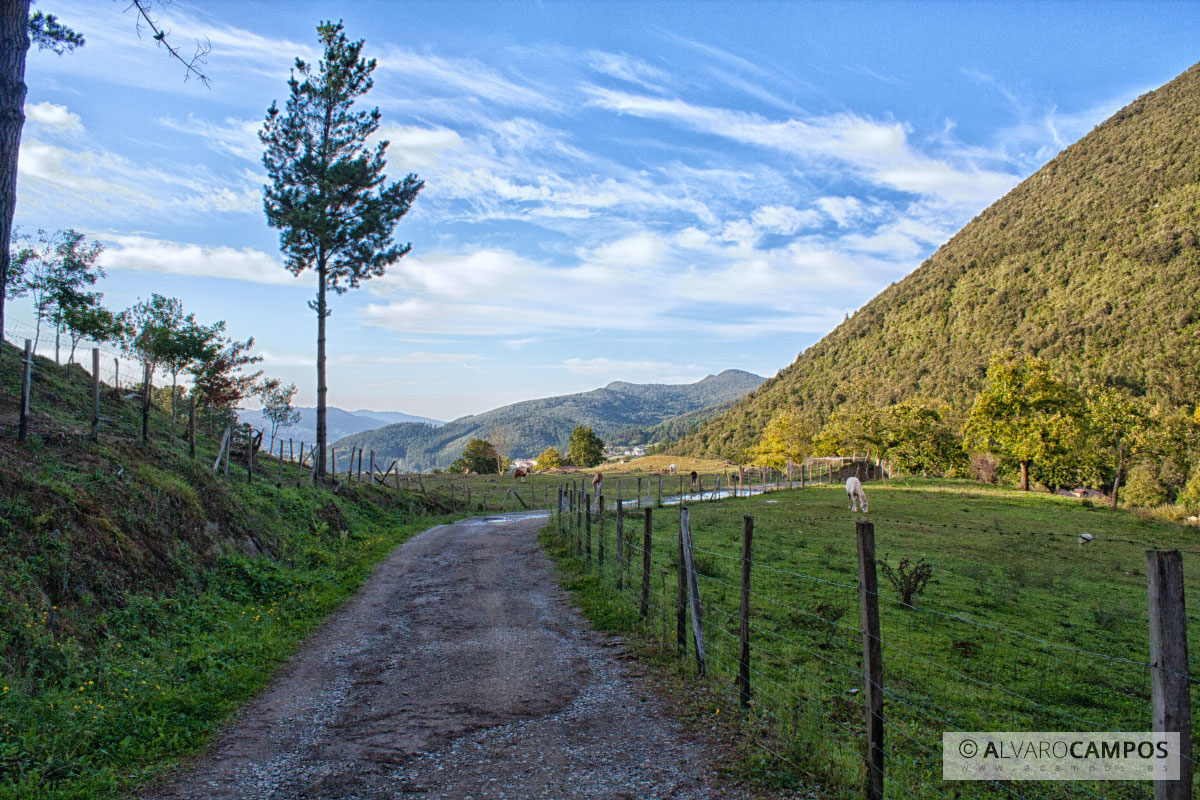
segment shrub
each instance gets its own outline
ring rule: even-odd
[[[1155,466],[1148,463],[1140,463],[1131,469],[1125,486],[1123,496],[1124,502],[1130,506],[1139,507],[1151,507],[1165,504],[1168,498],[1166,489],[1160,481]]]
[[[914,564],[908,557],[902,557],[895,570],[883,559],[877,561],[885,576],[899,595],[903,604],[911,606],[915,598],[920,596],[932,575],[933,565],[922,559]]]

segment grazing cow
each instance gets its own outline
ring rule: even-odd
[[[526,468],[516,468],[513,474],[514,481],[519,479],[523,482],[525,481],[529,472]]]
[[[678,468],[677,464],[669,464],[669,474],[673,476],[677,474]]]
[[[849,509],[854,512],[856,501],[861,513],[868,513],[868,507],[867,499],[860,480],[858,477],[852,476],[846,480],[846,489],[849,499]]]
[[[601,493],[603,477],[602,473],[597,472],[594,476],[591,482],[593,496],[597,496]]]
[[[697,472],[693,470],[690,473],[690,481],[691,489],[694,490],[696,489],[698,484],[699,476]]]

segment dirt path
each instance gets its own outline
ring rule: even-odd
[[[144,796],[152,800],[218,798],[281,800],[296,798],[606,798],[736,798],[744,795],[718,781],[711,766],[716,756],[710,746],[691,737],[665,715],[617,647],[590,631],[554,583],[551,564],[535,541],[545,515],[536,513],[469,520],[428,530],[396,550],[355,597],[329,619],[301,649],[268,690],[246,708],[209,751],[170,783]]]

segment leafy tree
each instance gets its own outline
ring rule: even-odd
[[[965,463],[966,457],[959,438],[944,417],[942,407],[935,403],[917,398],[911,398],[886,409],[886,435],[880,451],[881,457],[893,462],[905,472],[942,474]]]
[[[317,314],[317,475],[324,475],[327,431],[326,320],[330,313],[326,297],[327,289],[340,294],[369,278],[382,275],[387,267],[411,250],[410,243],[399,247],[391,237],[396,224],[410,208],[423,184],[413,173],[396,183],[385,183],[387,140],[370,147],[367,141],[379,127],[380,110],[353,111],[355,100],[372,89],[375,61],[360,58],[364,41],[348,42],[341,23],[324,22],[316,28],[325,57],[315,66],[296,59],[285,114],[273,102],[259,136],[265,148],[263,160],[270,182],[264,189],[264,208],[269,225],[280,230],[280,242],[288,270],[296,276],[310,267],[317,272],[317,296],[309,305]]]
[[[500,473],[501,460],[494,447],[491,443],[483,439],[473,438],[468,443],[459,459],[452,463],[450,469],[455,472],[469,471],[481,474],[496,474]]]
[[[815,431],[812,422],[799,412],[788,409],[780,409],[774,413],[757,444],[749,453],[751,462],[758,465],[780,468],[785,467],[789,458],[798,463],[811,452],[813,438]]]
[[[282,427],[290,427],[300,421],[302,414],[291,406],[297,390],[295,383],[291,383],[283,387],[279,379],[270,379],[263,382],[259,392],[259,396],[263,405],[263,414],[270,424],[271,449],[278,431]]]
[[[1087,388],[1085,396],[1086,409],[1094,445],[1089,452],[1105,456],[1113,467],[1111,504],[1114,511],[1118,504],[1118,493],[1126,463],[1140,451],[1142,442],[1140,435],[1144,431],[1147,423],[1146,415],[1140,403],[1127,392],[1117,388],[1092,384]]]
[[[172,431],[175,425],[177,413],[176,396],[179,375],[192,365],[203,361],[214,343],[218,342],[225,328],[225,321],[220,321],[206,326],[197,322],[193,314],[179,318],[174,326],[163,331],[158,354],[162,366],[172,377],[171,405]],[[167,321],[176,322],[172,316]]]
[[[120,339],[123,334],[123,327],[113,312],[99,305],[102,293],[88,293],[79,296],[76,303],[60,309],[60,320],[63,328],[67,331],[70,342],[70,353],[68,359],[68,379],[72,379],[71,367],[78,344],[84,339],[99,343]]]
[[[881,409],[869,406],[858,408],[847,405],[834,412],[829,421],[813,439],[813,452],[818,455],[844,455],[857,451],[872,449],[878,452],[882,449],[885,435],[885,427]]]
[[[147,364],[154,368],[171,356],[174,337],[183,324],[184,319],[181,300],[154,293],[148,300],[141,300],[133,306],[121,312],[119,317],[124,327],[125,336],[121,344],[122,351],[129,357]]]
[[[549,446],[538,455],[534,468],[537,471],[543,471],[558,468],[563,465],[563,459],[561,451],[557,447]]]
[[[1020,489],[1029,490],[1029,466],[1036,461],[1046,461],[1062,451],[1065,445],[1063,435],[1071,431],[1063,417],[1078,417],[1082,412],[1082,403],[1078,393],[1054,377],[1047,363],[1033,356],[1004,351],[993,354],[987,373],[985,386],[976,398],[965,429],[965,444],[980,450],[990,450],[1017,462],[1020,467]]]
[[[206,347],[202,357],[189,365],[188,369],[193,377],[193,389],[199,400],[210,409],[231,411],[243,399],[256,393],[263,371],[246,372],[250,367],[262,361],[262,357],[250,354],[255,340],[250,338],[243,342],[218,337]]]
[[[98,242],[88,243],[84,235],[75,230],[51,232],[39,230],[36,239],[23,237],[13,259],[13,274],[21,276],[10,292],[10,296],[19,297],[28,294],[33,302],[36,320],[34,348],[40,340],[41,325],[46,320],[61,329],[63,309],[71,306],[86,305],[96,297],[86,297],[86,288],[95,284],[105,274],[96,262],[103,248]]]
[[[568,440],[568,456],[571,463],[578,466],[589,467],[601,464],[604,460],[604,443],[594,432],[590,426],[577,425],[573,429]]]

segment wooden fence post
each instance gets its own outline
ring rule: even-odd
[[[702,607],[698,584],[698,575],[696,571],[690,526],[690,515],[687,508],[681,509],[680,528],[683,547],[682,552],[688,591],[688,605],[692,625],[693,643],[698,673],[702,676],[706,675],[706,661],[703,631],[703,620]]]
[[[31,385],[32,345],[32,340],[26,339],[24,349],[23,370],[18,437],[20,441],[26,439],[28,435]]]
[[[618,590],[622,590],[624,585],[624,577],[626,558],[626,553],[624,545],[623,502],[619,496],[616,502],[616,532],[617,586]]]
[[[1151,676],[1152,729],[1156,732],[1179,732],[1179,778],[1175,781],[1154,781],[1154,800],[1189,800],[1192,796],[1192,752],[1190,687],[1187,642],[1187,625],[1181,553],[1177,550],[1147,550],[1146,555],[1148,591],[1150,660],[1153,665]]]
[[[753,516],[745,515],[743,521],[742,560],[741,565],[740,630],[740,643],[741,647],[738,684],[740,704],[744,708],[749,706],[751,699],[750,676],[750,648],[749,629],[750,607],[750,586],[752,555],[752,543],[754,520]]]
[[[583,541],[582,543],[583,532],[582,507],[583,509],[582,499],[579,493],[578,488],[575,491],[575,511],[573,515],[573,519],[575,526],[576,556],[583,556]]]
[[[373,483],[374,479],[374,475],[376,470],[375,459],[375,454],[372,449],[370,452],[370,463],[369,461],[370,474],[372,477],[371,482]]]
[[[598,495],[596,513],[598,524],[598,562],[602,576],[605,560],[604,512],[604,499],[603,495]]]
[[[586,564],[590,568],[592,561],[592,497],[591,493],[585,493],[584,498],[586,538]]]
[[[247,479],[248,483],[253,483],[255,439],[254,434],[252,429],[247,429],[246,451],[247,455]]]
[[[884,734],[881,642],[878,603],[878,588],[873,523],[858,520],[856,527],[859,567],[859,585],[863,656],[864,691],[867,731],[865,756],[867,773],[867,800],[882,800],[884,788]]]
[[[114,356],[114,387],[119,390],[120,389],[119,370],[119,359]]]
[[[218,448],[217,456],[212,469],[214,476],[216,475],[219,469],[224,451],[229,439],[231,432],[230,427],[227,427],[223,435]]]
[[[640,616],[642,620],[647,620],[649,609],[650,578],[651,564],[652,522],[652,508],[644,508],[644,522],[642,564],[642,573],[640,607]]]
[[[687,651],[687,623],[686,619],[687,599],[687,585],[688,581],[684,548],[684,522],[687,510],[681,503],[679,511],[679,520],[677,536],[677,588],[676,633],[677,657],[686,657]]]
[[[662,477],[661,473],[658,477],[657,488],[657,498],[656,505],[660,507],[662,506]]]
[[[642,478],[640,475],[637,479],[637,507],[640,508],[642,507]]]
[[[143,443],[148,443],[148,421],[151,397],[152,368],[150,363],[146,362],[144,370],[144,384],[143,388],[144,392],[142,415],[142,439]]]
[[[100,380],[99,376],[100,354],[99,348],[92,348],[92,414],[91,437],[93,441],[98,441],[98,436],[100,421]]]
[[[195,423],[196,411],[196,396],[194,390],[190,396],[189,413],[188,431],[189,451],[189,458],[194,460],[196,452],[196,427]]]

